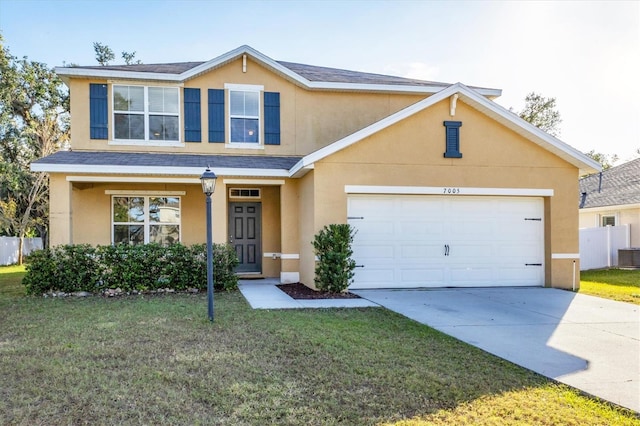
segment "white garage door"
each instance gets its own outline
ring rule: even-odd
[[[357,266],[352,288],[472,287],[501,286],[542,286],[544,282],[544,215],[543,199],[539,197],[380,195],[350,195],[348,201],[348,222],[357,229],[353,247]]]

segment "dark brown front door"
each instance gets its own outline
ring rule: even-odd
[[[262,248],[261,243],[261,204],[253,202],[233,202],[229,204],[229,225],[230,235],[229,242],[235,249],[240,262],[235,271],[239,273],[261,273]]]

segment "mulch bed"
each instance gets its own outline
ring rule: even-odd
[[[334,293],[314,290],[300,283],[293,283],[291,284],[283,284],[277,285],[278,288],[294,299],[355,299],[360,297],[352,293],[347,292],[341,293]]]

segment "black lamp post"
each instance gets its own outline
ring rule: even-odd
[[[202,186],[203,192],[206,196],[206,210],[207,244],[207,284],[208,306],[208,319],[213,322],[214,318],[213,295],[213,266],[212,231],[212,226],[211,217],[212,213],[211,200],[211,195],[214,193],[217,176],[207,166],[207,168],[200,178]]]

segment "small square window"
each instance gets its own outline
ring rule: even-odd
[[[603,227],[610,226],[616,226],[615,216],[602,216],[602,225]]]

